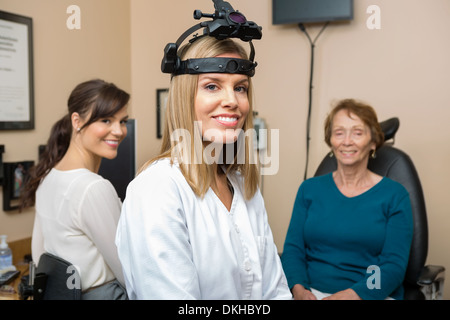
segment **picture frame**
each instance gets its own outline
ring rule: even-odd
[[[34,164],[34,161],[23,161],[19,162],[3,162],[3,211],[11,211],[19,208],[19,200],[22,188],[27,178],[28,173],[30,169]]]
[[[157,128],[157,138],[161,140],[164,130],[166,107],[169,89],[165,88],[166,89],[157,89],[156,92],[156,98],[157,102],[156,106],[157,106],[156,110]]]
[[[0,130],[27,130],[34,129],[35,125],[34,108],[34,81],[33,48],[33,23],[32,18],[11,13],[0,10],[0,36],[1,36],[0,49]]]

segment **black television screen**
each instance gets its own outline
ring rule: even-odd
[[[273,24],[315,23],[322,22],[345,20],[353,20],[353,0],[272,0],[273,20]]]

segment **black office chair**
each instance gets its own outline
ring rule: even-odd
[[[25,300],[31,297],[35,300],[81,300],[81,279],[77,270],[72,264],[65,260],[49,253],[43,253],[40,258],[38,266],[35,271],[31,271],[29,276],[22,278],[22,282],[19,286],[19,292],[21,299]]]
[[[423,191],[418,174],[412,161],[406,153],[392,146],[397,131],[399,127],[399,118],[392,118],[380,123],[382,129],[385,135],[385,144],[377,150],[375,159],[370,158],[368,165],[369,170],[398,182],[402,184],[408,191],[410,195],[414,225],[414,230],[412,243],[409,260],[404,281],[405,296],[405,300],[441,300],[443,297],[443,288],[445,277],[445,269],[443,266],[425,265],[428,251],[428,231],[427,216]],[[335,157],[332,158],[326,155],[315,172],[315,176],[323,175],[336,170],[337,166]]]

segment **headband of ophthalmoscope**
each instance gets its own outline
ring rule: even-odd
[[[173,76],[183,74],[218,73],[232,73],[243,74],[252,77],[255,72],[255,68],[257,64],[254,60],[255,51],[252,42],[253,39],[261,39],[262,36],[261,27],[255,23],[246,19],[244,15],[239,12],[234,10],[228,2],[221,0],[211,0],[214,2],[215,14],[204,14],[199,10],[194,10],[194,19],[198,20],[203,17],[213,18],[213,21],[205,21],[193,26],[184,32],[178,39],[176,43],[170,43],[166,45],[161,65],[161,69],[163,73],[171,73]],[[249,42],[251,50],[249,60],[223,57],[216,57],[181,60],[177,53],[180,46],[185,39],[192,33],[200,28],[204,28],[204,36],[212,36],[219,40],[230,38],[238,38],[245,42]],[[200,37],[195,37],[190,41],[194,41]]]

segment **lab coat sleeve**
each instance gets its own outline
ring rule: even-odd
[[[116,237],[116,242],[125,277],[126,285],[130,299],[200,299],[200,288],[197,274],[193,261],[192,250],[189,240],[188,231],[179,189],[179,183],[171,174],[170,167],[149,167],[143,172],[129,185],[123,206]]]

